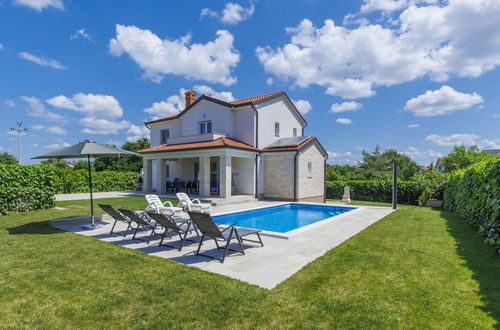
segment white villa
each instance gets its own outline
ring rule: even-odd
[[[178,191],[183,191],[202,197],[216,196],[226,198],[236,195],[248,195],[256,198],[289,201],[306,201],[325,202],[325,167],[327,154],[325,150],[314,136],[304,136],[304,129],[308,124],[285,92],[281,91],[231,102],[228,102],[204,95],[196,99],[195,91],[186,91],[186,108],[177,114],[144,123],[150,130],[151,147],[140,151],[144,160],[143,189],[148,192],[155,191],[160,194],[174,193]]]

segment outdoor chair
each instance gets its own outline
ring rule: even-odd
[[[198,241],[187,238],[188,232],[195,231],[197,236],[200,236],[190,220],[181,224],[178,224],[172,220],[172,217],[166,216],[162,214],[151,212],[147,212],[148,216],[162,226],[165,230],[162,235],[160,241],[159,246],[165,246],[169,247],[176,248],[181,251],[186,240],[197,243]],[[163,243],[164,239],[168,235],[170,238],[169,231],[172,231],[178,235],[181,241],[179,247],[169,244]]]
[[[261,230],[257,230],[244,228],[235,228],[236,222],[233,224],[221,230],[213,220],[210,214],[194,212],[188,212],[190,217],[202,234],[196,254],[196,256],[201,255],[209,258],[216,259],[223,263],[226,257],[228,250],[245,254],[243,246],[243,241],[258,243],[263,247],[264,246],[260,235]],[[225,242],[224,252],[221,258],[217,258],[212,256],[200,253],[200,249],[206,236],[207,237],[214,240],[218,249],[222,249],[219,244],[219,242]],[[233,239],[237,240],[240,250],[229,249],[229,245]],[[252,234],[253,234],[257,235],[258,241],[242,238]]]
[[[191,200],[186,193],[176,193],[177,199],[178,197],[179,202],[177,206],[181,206],[189,211],[193,211],[193,209],[196,209],[203,213],[205,211],[210,212],[211,208],[211,204],[201,203],[200,199],[195,199]]]
[[[147,212],[150,211],[154,211],[157,213],[162,213],[166,212],[170,215],[176,215],[179,211],[181,216],[182,214],[183,209],[180,207],[174,207],[170,201],[165,201],[167,202],[163,203],[162,202],[158,196],[153,194],[150,194],[145,196],[146,199],[148,203],[148,205],[145,211]]]
[[[114,219],[114,222],[110,232],[110,235],[114,234],[121,235],[125,238],[128,233],[129,229],[131,229],[131,225],[129,220],[128,220],[121,214],[111,206],[106,204],[98,204],[99,207]],[[114,229],[117,223],[118,222],[122,222],[127,224],[127,230],[126,228],[124,235],[119,232],[114,232]]]
[[[153,225],[139,216],[134,212],[126,209],[120,208],[119,211],[132,222],[136,224],[136,227],[131,229],[135,229],[133,236],[131,239],[133,240],[135,239],[143,241],[147,243],[148,245],[151,240],[151,237],[155,235],[161,235],[155,232],[157,224]],[[146,240],[147,239],[136,238],[136,234],[137,234],[139,230],[146,231],[147,231],[151,230],[151,234],[150,234],[148,239]]]

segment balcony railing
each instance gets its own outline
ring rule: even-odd
[[[167,144],[169,145],[182,144],[199,142],[212,141],[217,139],[221,137],[225,137],[225,134],[217,133],[209,133],[205,134],[201,134],[193,135],[186,136],[174,137],[167,139]]]

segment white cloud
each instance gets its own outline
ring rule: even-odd
[[[143,125],[139,126],[132,124],[127,131],[127,141],[136,141],[141,138],[145,137],[149,138],[150,134],[149,129]]]
[[[106,119],[101,118],[89,117],[85,117],[81,119],[80,118],[79,122],[84,128],[81,133],[89,134],[104,135],[113,134],[118,134],[119,130],[124,129],[130,126],[129,122],[124,120],[122,121],[114,121]]]
[[[247,8],[245,8],[236,3],[229,2],[225,4],[225,6],[221,13],[209,8],[203,8],[200,15],[202,18],[206,16],[210,17],[219,18],[222,23],[229,24],[237,24],[242,21],[248,19],[254,12],[254,6],[253,2],[250,2],[250,6]]]
[[[46,131],[50,133],[56,134],[65,135],[67,134],[66,130],[58,126],[49,126],[51,127],[47,127]]]
[[[292,100],[294,104],[299,111],[302,115],[306,115],[308,113],[312,110],[312,106],[309,101],[300,99],[298,100]]]
[[[65,142],[60,142],[62,143],[57,143],[46,145],[45,148],[52,149],[57,149],[66,147],[70,146],[70,144]]]
[[[399,10],[406,7],[409,1],[406,0],[365,0],[361,8],[361,12],[381,11],[388,12]]]
[[[327,151],[328,157],[327,161],[330,163],[341,164],[352,164],[356,163],[356,161],[352,152],[338,153],[331,151]]]
[[[427,117],[437,116],[452,113],[458,110],[463,110],[471,108],[472,106],[480,104],[484,102],[483,98],[476,93],[468,94],[459,92],[448,86],[444,85],[440,89],[432,91],[428,90],[423,94],[409,100],[404,107],[404,111],[412,113],[416,116]]]
[[[107,145],[111,145],[114,146],[112,145],[119,147],[123,145],[123,141],[117,140],[108,140],[104,143]]]
[[[336,119],[336,122],[341,124],[348,125],[353,123],[351,119],[345,118],[340,118]]]
[[[30,146],[36,148],[34,147],[38,147],[38,144],[36,143],[32,144],[30,144]]]
[[[5,100],[4,103],[7,107],[11,108],[16,107],[16,105],[15,101],[11,100]]]
[[[348,101],[348,102],[339,103],[335,103],[331,105],[331,107],[330,112],[335,113],[337,113],[349,111],[355,111],[359,110],[363,108],[363,104],[352,101]]]
[[[418,124],[412,124],[408,125],[408,128],[418,128],[421,126]]]
[[[273,78],[271,77],[270,77],[266,79],[266,83],[268,86],[272,86],[274,82]]]
[[[93,37],[89,34],[86,32],[85,28],[80,28],[82,29],[78,29],[74,34],[73,33],[70,37],[71,40],[76,39],[82,38],[92,42],[94,42]]]
[[[4,49],[4,47],[0,42],[0,50]]]
[[[444,146],[467,145],[476,145],[478,140],[480,136],[473,134],[452,134],[447,136],[445,135],[430,135],[425,138],[425,141],[432,143],[439,146]]]
[[[278,47],[257,47],[256,53],[266,72],[301,87],[306,87],[312,84],[323,86],[329,94],[350,99],[374,95],[373,87],[398,84],[425,77],[438,81],[446,81],[450,76],[475,77],[500,65],[500,19],[500,2],[492,0],[456,0],[428,5],[429,1],[412,1],[407,8],[395,17],[382,16],[380,24],[370,23],[351,28],[336,25],[333,20],[326,20],[323,26],[317,27],[306,18],[295,27],[286,29],[291,37],[290,42]]]
[[[53,7],[53,8],[63,10],[64,8],[63,1],[61,0],[14,0],[14,4],[21,5],[29,7],[39,12],[46,8]]]
[[[48,67],[56,69],[66,69],[67,67],[61,64],[61,63],[56,60],[43,57],[39,57],[35,55],[31,54],[27,52],[19,52],[19,57],[23,59],[37,64],[46,67]]]
[[[158,102],[153,103],[151,107],[144,109],[144,112],[148,113],[153,115],[151,119],[157,119],[166,116],[176,114],[183,110],[185,107],[185,95],[186,89],[179,89],[179,94],[169,96],[166,100]],[[199,98],[200,94],[205,94],[209,96],[229,102],[235,100],[235,99],[231,92],[227,91],[219,92],[208,86],[204,85],[196,85],[192,87],[197,93]]]
[[[21,99],[27,103],[28,107],[28,115],[30,116],[37,117],[45,119],[49,121],[53,121],[64,122],[64,118],[60,115],[56,113],[47,110],[43,103],[39,102],[41,101],[35,97],[22,96]]]
[[[161,39],[149,30],[144,30],[134,26],[116,25],[116,38],[110,40],[109,45],[111,55],[120,56],[126,53],[144,70],[144,78],[157,82],[161,81],[165,75],[170,74],[180,75],[189,78],[230,85],[236,82],[236,78],[230,75],[239,61],[240,55],[233,47],[234,36],[226,30],[217,31],[215,40],[204,44],[196,43],[191,43],[191,35],[187,35],[178,39]]]
[[[408,147],[406,151],[403,151],[403,154],[405,154],[413,159],[435,158],[441,157],[444,155],[434,150],[419,150],[418,148],[410,146],[411,147]]]
[[[41,130],[45,129],[45,126],[43,125],[33,125],[31,128],[35,130]]]
[[[192,88],[199,94],[203,94],[222,100],[229,102],[234,101],[235,99],[231,92],[227,91],[225,91],[219,92],[208,86],[204,85],[196,85]]]
[[[123,115],[123,111],[117,99],[110,95],[96,94],[89,93],[89,94],[78,93],[71,97],[67,97],[63,95],[56,96],[47,100],[47,103],[55,107],[73,110],[84,114],[89,117],[96,117],[108,119],[115,119],[120,117]]]

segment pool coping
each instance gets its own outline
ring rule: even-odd
[[[338,220],[340,218],[351,215],[362,210],[364,206],[355,206],[341,205],[334,203],[325,203],[303,202],[283,202],[273,205],[261,206],[235,211],[231,211],[219,213],[214,213],[213,216],[217,216],[226,215],[234,213],[239,213],[249,211],[274,207],[278,207],[283,205],[294,204],[298,204],[313,205],[351,208],[352,210],[327,218],[318,221],[305,226],[300,227],[289,231],[284,233],[272,231],[265,230],[261,230],[261,235],[281,239],[289,239],[306,231],[308,231],[322,225],[329,223],[334,220]],[[239,227],[237,224],[235,227]]]

